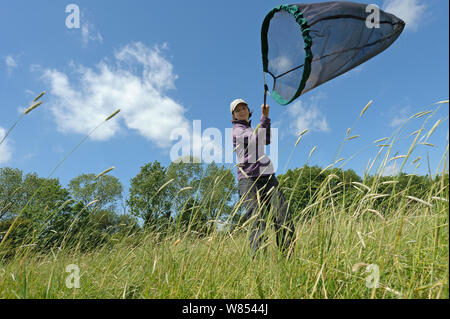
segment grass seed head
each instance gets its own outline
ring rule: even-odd
[[[379,139],[373,142],[375,143],[375,144],[379,142],[380,142],[390,139],[387,137]]]
[[[360,115],[360,117],[362,117],[366,111],[370,106],[372,104],[373,100],[370,100],[372,101],[368,101],[370,102],[365,106]]]
[[[105,122],[106,122],[111,119],[118,114],[121,110],[122,109],[119,109],[117,110],[112,114],[106,118]]]
[[[163,189],[169,184],[174,181],[174,179],[170,179],[170,180],[161,186],[157,191],[154,196],[155,196]]]
[[[41,98],[46,92],[47,91],[44,91],[40,93],[33,101],[34,102],[35,102]]]
[[[103,171],[97,175],[96,175],[95,179],[97,179],[102,176],[111,171],[116,168],[113,166]]]
[[[417,198],[413,196],[405,196],[408,198],[412,200],[423,204],[429,207],[431,207],[433,206],[429,203],[421,199]]]
[[[261,125],[261,123],[259,123],[256,127],[253,132],[253,135],[257,134],[258,130]]]
[[[28,114],[29,113],[43,103],[41,102],[43,101],[39,101],[37,102],[28,108],[24,111],[24,114]]]
[[[314,146],[310,152],[309,155],[310,158],[316,149],[317,147],[318,146]]]
[[[410,117],[411,118],[420,118],[428,114],[432,113],[432,111],[421,111],[423,112],[419,112]]]
[[[296,147],[300,141],[302,137],[302,135],[300,135],[297,140],[294,147]]]
[[[331,164],[324,168],[319,174],[320,175],[326,171],[334,165],[334,164],[335,163]]]
[[[398,160],[396,159],[406,158],[406,155],[400,155],[396,156],[390,159],[389,161]]]
[[[420,144],[428,146],[435,147],[435,145],[430,143],[424,142],[420,143]]]
[[[436,128],[440,125],[441,121],[441,119],[439,119],[433,126],[428,133],[426,139],[427,139],[432,135]]]
[[[350,137],[346,140],[350,140],[358,138],[360,135],[356,135],[354,136]]]

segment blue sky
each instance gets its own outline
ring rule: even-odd
[[[126,189],[143,164],[156,160],[167,166],[171,163],[170,150],[176,141],[170,141],[170,133],[177,128],[192,130],[194,120],[201,120],[201,133],[207,128],[216,128],[222,132],[223,141],[213,141],[225,148],[225,128],[230,128],[229,103],[236,98],[244,98],[254,111],[253,127],[259,120],[263,94],[263,83],[260,41],[260,28],[265,15],[281,2],[275,1],[80,1],[0,1],[0,138],[43,89],[47,92],[40,107],[24,117],[0,147],[0,167],[10,166],[47,177],[55,167],[90,130],[118,108],[123,110],[117,117],[102,126],[54,172],[64,186],[74,177],[83,173],[98,173],[114,165],[112,174],[120,179]],[[332,163],[348,129],[354,125],[363,107],[372,99],[372,104],[350,133],[361,137],[345,142],[339,158],[346,158],[344,169],[353,168],[360,176],[369,160],[374,158],[379,149],[372,141],[385,137],[391,137],[410,116],[421,111],[435,110],[433,103],[448,99],[449,91],[449,2],[445,0],[375,0],[371,2],[405,20],[408,26],[396,42],[384,52],[355,69],[307,93],[288,106],[279,105],[269,97],[271,124],[278,129],[278,175],[288,168],[302,167],[306,162],[324,167]],[[448,104],[441,104],[440,108],[426,124],[421,137],[441,118],[441,123],[427,141],[435,146],[419,145],[404,168],[412,173],[415,166],[409,163],[418,156],[422,157],[417,173],[424,174],[428,171],[426,160],[428,152],[431,170],[435,172],[448,144]],[[390,157],[406,153],[413,138],[409,134],[420,128],[425,117],[408,122],[401,132]],[[66,28],[66,6],[72,2],[81,10],[80,29]],[[296,135],[305,128],[310,129],[295,149]],[[392,161],[387,164],[385,175],[392,171]],[[308,161],[309,153],[314,146],[318,147]]]

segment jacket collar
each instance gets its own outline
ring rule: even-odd
[[[231,122],[234,124],[239,124],[250,127],[251,125],[251,120],[248,121],[248,122],[244,120],[235,120]]]

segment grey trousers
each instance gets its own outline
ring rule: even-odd
[[[251,223],[250,242],[250,247],[253,254],[259,249],[264,240],[264,234],[266,227],[267,217],[272,216],[275,228],[277,244],[280,249],[284,252],[290,247],[294,233],[294,226],[292,222],[292,216],[287,208],[288,204],[283,194],[277,187],[279,183],[275,175],[264,175],[257,178],[243,178],[238,181],[238,185],[239,195],[243,202],[246,212],[244,216],[244,221],[254,217]],[[272,214],[268,213],[272,207]],[[259,202],[257,193],[259,191]]]

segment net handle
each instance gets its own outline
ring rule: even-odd
[[[264,107],[266,107],[266,99],[268,88],[267,84],[264,84]]]

